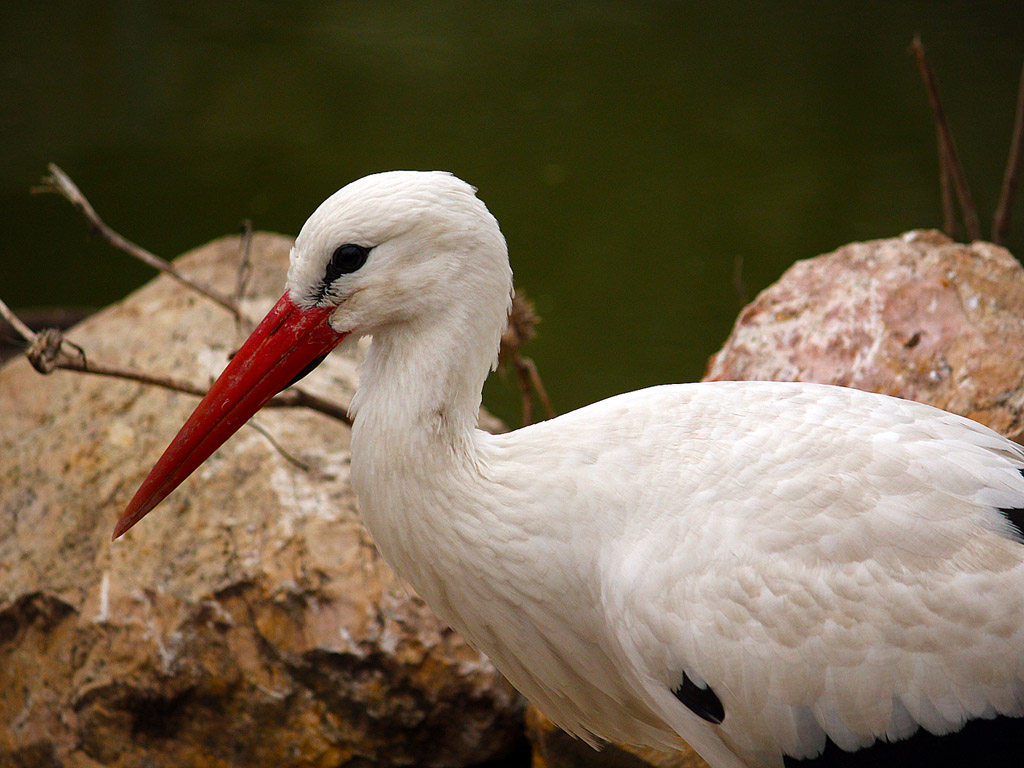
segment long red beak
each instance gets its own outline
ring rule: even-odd
[[[300,311],[286,292],[254,331],[210,389],[160,458],[125,510],[114,529],[113,538],[118,538],[165,498],[277,393],[314,368],[346,336],[329,328],[328,319],[334,307],[316,307]]]

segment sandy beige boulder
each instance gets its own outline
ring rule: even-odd
[[[470,765],[501,755],[519,735],[521,700],[496,671],[402,587],[381,560],[356,515],[348,478],[348,427],[305,409],[267,410],[255,419],[282,447],[311,467],[299,470],[256,429],[246,427],[142,523],[113,545],[109,535],[120,510],[197,401],[193,398],[134,383],[66,372],[42,378],[22,358],[0,368],[0,766],[77,766],[451,766]],[[223,310],[162,277],[69,332],[89,357],[202,382],[214,378],[244,335]],[[260,317],[280,294],[291,239],[259,234],[253,244],[252,316]],[[191,274],[228,292],[234,281],[239,241],[229,237],[192,252],[177,262]],[[353,358],[335,355],[307,380],[310,389],[346,402],[355,381]]]

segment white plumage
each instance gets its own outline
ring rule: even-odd
[[[393,172],[356,181],[327,200],[304,225],[293,250],[287,290],[278,307],[318,325],[318,348],[270,375],[266,398],[345,336],[373,335],[353,409],[352,480],[362,514],[384,557],[441,616],[494,661],[510,681],[561,727],[593,743],[606,739],[673,748],[684,738],[716,768],[781,767],[784,760],[817,757],[828,742],[849,753],[919,733],[954,734],[969,720],[1024,716],[1024,540],[1005,511],[1024,508],[1024,450],[975,422],[920,404],[839,387],[757,382],[675,385],[624,394],[529,428],[495,436],[474,430],[482,384],[495,359],[508,308],[512,278],[499,226],[468,185],[445,173]],[[169,463],[155,469],[118,525],[119,534],[145,514],[231,433],[216,417],[214,446],[168,448]],[[276,330],[258,331],[231,365],[249,365]],[[358,246],[366,261],[352,269],[340,261],[341,246]],[[239,426],[263,402],[239,410]],[[194,420],[214,407],[204,400]]]

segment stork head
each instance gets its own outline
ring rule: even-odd
[[[449,316],[461,300],[488,299],[488,291],[508,296],[511,278],[505,245],[496,221],[469,185],[449,173],[396,171],[368,176],[349,184],[324,201],[302,227],[292,251],[286,293],[300,310],[334,306],[329,323],[339,333],[376,334],[395,324],[432,322],[439,316]]]
[[[315,368],[342,340],[351,335],[386,335],[397,329],[433,324],[460,314],[494,327],[494,351],[503,326],[512,280],[504,241],[496,221],[469,185],[446,172],[395,172],[376,174],[351,183],[327,199],[304,224],[292,250],[285,293],[238,351],[153,468],[116,524],[114,539],[124,533],[161,501],[276,394]]]

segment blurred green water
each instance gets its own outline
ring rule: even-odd
[[[12,306],[109,303],[149,278],[147,270],[84,238],[79,218],[59,199],[26,194],[51,159],[67,169],[112,226],[160,254],[173,255],[253,220],[259,228],[294,233],[322,198],[354,177],[392,168],[447,168],[473,183],[504,226],[519,287],[535,299],[545,320],[532,353],[560,411],[647,384],[695,379],[728,332],[740,304],[733,270],[739,259],[748,298],[777,277],[791,262],[854,241],[940,224],[933,123],[907,44],[919,32],[927,45],[987,230],[1005,163],[1017,79],[1024,56],[1024,2],[716,2],[328,3],[215,2],[191,7],[169,2],[11,2],[0,10],[0,213],[0,295]],[[488,385],[487,402],[506,418],[516,420],[516,389],[499,381]],[[1024,254],[1024,209],[1018,204],[1012,248]]]

